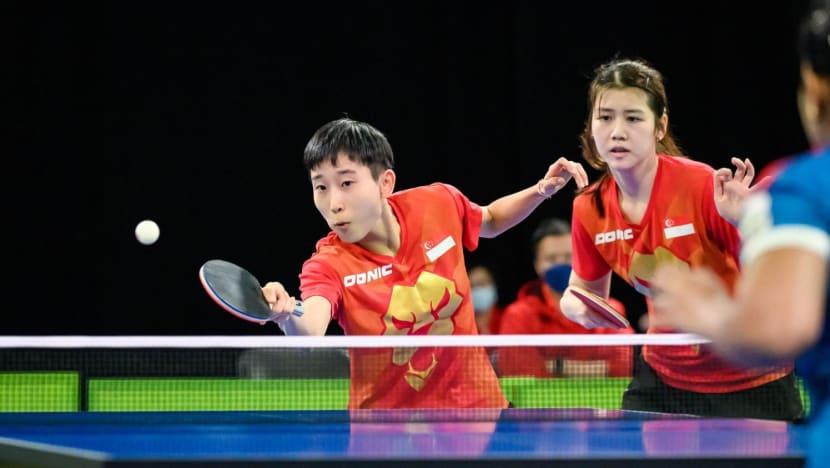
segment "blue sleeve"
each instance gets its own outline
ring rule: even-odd
[[[830,191],[830,152],[819,156],[810,155],[801,157],[778,176],[767,193],[761,193],[752,197],[747,201],[741,223],[741,231],[743,243],[741,258],[742,264],[747,264],[762,253],[776,248],[793,247],[807,249],[827,259],[830,248],[830,199],[827,192]]]

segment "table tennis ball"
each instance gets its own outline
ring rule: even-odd
[[[158,240],[160,233],[159,227],[153,220],[144,220],[137,224],[135,231],[136,240],[145,245],[150,245],[154,243]]]

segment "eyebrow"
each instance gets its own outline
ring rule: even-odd
[[[339,176],[348,175],[353,175],[358,173],[355,169],[346,168],[346,169],[337,170],[335,174]],[[311,177],[311,180],[314,181],[324,178],[322,174],[318,174]]]
[[[643,110],[637,109],[625,109],[624,108],[623,113],[628,114],[643,114],[644,112]],[[614,109],[601,107],[597,109],[600,112],[613,112],[617,111]]]

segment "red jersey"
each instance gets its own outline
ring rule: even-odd
[[[591,190],[576,197],[573,206],[573,268],[578,276],[588,281],[595,280],[612,270],[646,297],[650,297],[649,281],[658,265],[674,263],[691,267],[708,266],[732,289],[739,273],[738,254],[740,239],[738,230],[718,214],[714,201],[713,169],[706,164],[684,158],[658,155],[658,166],[650,201],[641,221],[635,224],[628,221],[620,210],[616,183],[610,176],[600,189],[606,217],[600,218]],[[708,346],[643,346],[643,356],[667,384],[680,389],[704,393],[724,393],[755,387],[779,378],[790,371],[786,368],[738,368],[728,364],[712,353]],[[649,333],[671,331],[649,329]]]
[[[401,244],[395,257],[373,253],[356,244],[342,242],[333,232],[318,242],[316,252],[304,264],[300,275],[302,299],[321,295],[332,304],[332,318],[337,320],[346,335],[445,335],[477,333],[463,249],[473,250],[477,247],[482,217],[481,208],[449,184],[433,184],[396,193],[387,198],[401,227]],[[502,391],[484,348],[459,347],[431,348],[350,349],[350,408],[432,408],[507,407]]]
[[[630,376],[632,367],[632,349],[624,346],[566,347],[507,347],[499,349],[497,355],[497,367],[500,375],[547,377],[555,376],[556,361],[562,359],[587,361],[602,360],[608,362],[608,375],[613,377]],[[502,319],[500,333],[505,334],[597,334],[634,333],[633,329],[629,328],[621,330],[602,328],[587,329],[564,316],[559,309],[559,298],[550,293],[541,280],[534,280],[527,283],[520,288],[517,299],[506,307]],[[624,305],[615,299],[609,299],[609,303],[623,315],[625,315]]]

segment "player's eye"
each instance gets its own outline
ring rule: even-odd
[[[341,186],[345,188],[351,186],[353,183],[353,181],[350,181],[346,180],[348,181],[343,181],[341,184]]]
[[[599,114],[596,119],[602,121],[608,121],[611,119],[611,115],[607,115]]]
[[[326,190],[326,186],[321,184],[314,186],[314,191],[324,191]]]

